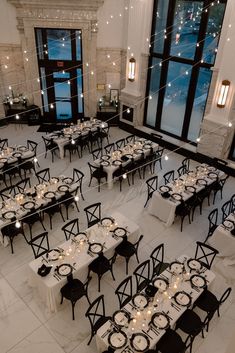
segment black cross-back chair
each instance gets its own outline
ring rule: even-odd
[[[34,142],[36,141],[31,140],[27,140],[27,148],[31,151],[33,152],[33,157],[36,157],[37,153],[37,149],[38,143]],[[36,163],[39,168],[40,166],[38,160]]]
[[[160,353],[158,352],[165,353],[170,353],[168,352],[175,353],[184,353],[190,346],[191,340],[189,337],[187,341],[183,342],[183,340],[179,334],[173,330],[169,328],[158,342],[156,346],[156,348],[155,353]]]
[[[75,218],[64,225],[61,229],[64,233],[66,241],[70,239],[72,238],[70,237],[74,237],[80,232],[79,227],[79,219],[77,218]]]
[[[214,232],[218,225],[218,208],[217,208],[213,210],[212,210],[208,216],[209,223],[209,227],[207,236],[205,240],[205,244],[206,243],[208,239]]]
[[[180,217],[181,227],[180,225],[181,233],[183,229],[183,225],[185,217],[188,216],[189,224],[191,224],[191,218],[190,218],[192,206],[190,203],[187,203],[182,199],[180,203],[176,208],[175,215]]]
[[[154,159],[153,161],[152,168],[152,172],[153,174],[155,169],[156,163],[159,163],[161,171],[162,169],[162,158],[165,148],[159,146],[157,150],[158,151],[155,151]]]
[[[109,145],[109,126],[105,127],[100,127],[98,131],[98,133],[100,140],[102,146],[102,144],[104,139],[106,139],[106,140]]]
[[[44,232],[32,238],[29,242],[29,244],[32,248],[35,259],[49,252],[50,250],[48,235],[48,232]]]
[[[233,195],[232,196],[230,200],[231,200],[231,212],[235,212],[235,194]]]
[[[80,154],[81,158],[83,156],[83,152],[86,147],[90,153],[91,152],[90,147],[90,131],[86,134],[80,134],[78,138],[77,139],[77,143],[79,147],[80,145]]]
[[[69,152],[69,156],[70,162],[71,164],[72,159],[72,155],[76,153],[77,151],[78,157],[80,157],[79,144],[78,145],[79,139],[79,137],[73,139],[72,137],[71,137],[68,144],[64,145],[64,156],[66,156],[66,152],[68,151]]]
[[[165,270],[169,265],[169,263],[164,262],[164,245],[165,244],[161,243],[154,249],[150,255],[150,257],[152,261],[152,265],[153,269],[152,274],[152,279],[157,276]]]
[[[13,245],[13,241],[16,236],[20,234],[22,234],[26,240],[25,236],[24,231],[22,224],[21,224],[19,228],[17,228],[15,223],[11,223],[1,228],[1,230],[3,238],[4,240],[4,237],[8,237],[10,242],[11,250],[12,255],[14,252]],[[16,220],[15,217],[14,220]]]
[[[72,204],[73,205],[76,207],[78,213],[79,212],[78,201],[76,200],[76,196],[78,196],[79,185],[75,190],[71,191],[67,190],[61,197],[59,200],[60,204],[64,206],[66,210],[66,216],[68,221],[69,217],[69,208]]]
[[[136,139],[136,136],[134,135],[130,135],[126,137],[126,142],[129,143],[134,143]]]
[[[105,146],[104,147],[105,153],[107,154],[111,154],[115,149],[115,144],[113,143],[111,143]]]
[[[10,186],[12,186],[12,179],[16,177],[17,175],[21,177],[19,169],[19,163],[17,158],[17,162],[11,163],[6,162],[3,167],[2,170],[2,171],[4,175],[4,181],[6,185],[6,178],[8,175],[10,182]]]
[[[84,177],[84,173],[79,170],[75,168],[73,168],[73,182],[76,183],[77,183],[79,192],[80,192],[82,198],[84,201],[84,198],[82,190],[82,185]]]
[[[102,145],[101,138],[100,140],[100,135],[98,131],[91,131],[89,135],[90,143],[91,152],[93,150],[93,146],[96,145],[97,147],[101,147]]]
[[[140,235],[139,239],[134,243],[132,243],[128,241],[126,235],[123,239],[123,240],[115,249],[116,254],[125,258],[126,264],[126,275],[128,275],[128,266],[130,258],[134,255],[135,255],[138,263],[139,263],[138,252],[139,244],[143,237],[143,235]]]
[[[173,181],[174,181],[174,173],[175,173],[173,169],[172,171],[170,171],[164,174],[163,176],[165,185]]]
[[[136,288],[137,292],[139,292],[143,290],[149,283],[151,279],[150,268],[150,259],[146,260],[137,266],[133,273],[134,277],[135,275],[136,283]]]
[[[60,304],[64,303],[63,302],[64,297],[65,298],[71,302],[72,308],[72,319],[75,320],[75,317],[74,310],[76,302],[82,298],[84,296],[85,296],[90,306],[90,303],[91,305],[88,295],[88,285],[91,279],[89,276],[84,284],[78,278],[74,279],[72,274],[68,276],[67,277],[67,282],[60,290],[61,296],[61,300]]]
[[[4,139],[0,139],[0,148],[1,152],[4,148],[8,147],[8,139],[6,138]]]
[[[103,170],[103,166],[98,166],[92,165],[92,164],[88,162],[88,164],[90,171],[90,179],[88,187],[89,186],[90,188],[93,177],[94,178],[97,179],[98,183],[98,192],[100,192],[100,189],[101,179],[105,178],[106,182],[107,180],[107,173]]]
[[[122,163],[115,172],[114,170],[113,177],[114,178],[112,179],[120,181],[119,182],[119,188],[121,193],[122,189],[122,184],[124,179],[126,178],[128,182],[129,187],[130,185],[130,181],[127,173],[126,172],[128,171],[127,168],[122,166]]]
[[[132,276],[128,276],[119,284],[115,291],[115,293],[118,297],[120,309],[124,306],[131,300],[133,295],[133,291]]]
[[[52,162],[54,162],[54,157],[56,153],[56,152],[59,148],[57,144],[53,141],[53,138],[48,139],[43,136],[42,135],[43,142],[44,140],[45,150],[45,159],[47,156],[47,152],[51,152],[52,158]]]
[[[155,191],[157,190],[158,186],[158,176],[154,176],[152,177],[147,180],[146,179],[147,190],[148,196],[147,194],[147,199],[144,206],[145,208],[147,205],[149,200],[151,199],[154,192]]]
[[[22,178],[22,173],[24,174],[24,178],[26,178],[27,172],[31,173],[33,169],[34,173],[36,173],[35,164],[33,160],[33,157],[25,158],[20,158],[22,157],[18,158],[19,168],[19,173]]]
[[[223,204],[221,208],[222,214],[222,222],[226,221],[225,220],[229,215],[232,211],[232,203],[231,199],[229,200]]]
[[[223,189],[226,182],[229,177],[227,174],[226,177],[222,179],[218,179],[212,184],[211,189],[213,193],[213,204],[215,203],[215,199],[218,192],[220,192],[221,198],[222,200],[223,196]]]
[[[178,177],[180,177],[185,174],[187,173],[187,169],[185,165],[183,165],[177,169]]]
[[[56,200],[55,197],[51,199],[49,203],[42,208],[43,214],[43,215],[47,214],[49,218],[50,224],[50,229],[52,229],[52,218],[53,218],[55,214],[59,213],[60,214],[63,221],[64,223],[65,221],[64,217],[63,215],[61,206],[60,201],[60,199]]]
[[[98,148],[92,151],[92,153],[93,159],[94,161],[98,159],[102,159],[101,158],[103,154],[103,150],[102,148]]]
[[[0,198],[2,202],[3,202],[9,199],[13,196],[15,195],[15,186],[10,186],[8,187],[7,187],[1,190],[0,193]]]
[[[214,313],[208,313],[204,319],[202,321],[199,315],[194,312],[194,311],[190,309],[186,309],[186,310],[178,320],[177,319],[175,330],[179,329],[183,332],[188,335],[186,339],[186,342],[189,338],[191,344],[190,345],[190,353],[192,353],[192,348],[194,339],[201,333],[202,334],[202,338],[204,338],[204,329],[208,330],[210,320],[214,317]]]
[[[97,332],[100,327],[106,323],[110,318],[105,316],[105,314],[104,295],[101,295],[96,299],[92,302],[90,306],[86,312],[85,316],[88,317],[90,323],[91,329],[91,335],[89,340],[87,344],[89,345],[92,339]]]
[[[97,203],[92,204],[84,208],[85,214],[86,212],[87,222],[87,228],[88,228],[94,225],[99,222],[100,222],[101,218],[101,202],[97,202]]]
[[[215,257],[219,252],[218,250],[214,248],[207,244],[197,241],[196,244],[197,244],[196,249],[195,255],[195,259],[199,260],[202,264],[204,266],[208,269],[210,269],[215,258]]]
[[[46,229],[43,223],[41,215],[38,208],[36,211],[35,207],[33,207],[26,216],[25,216],[21,219],[23,224],[27,224],[29,228],[30,235],[30,239],[32,239],[32,228],[35,223],[39,222],[42,226],[44,231],[46,231]]]
[[[35,174],[38,180],[39,184],[41,183],[48,182],[50,179],[51,178],[50,173],[50,168],[46,168],[44,169],[39,171]]]
[[[117,149],[121,149],[125,146],[126,142],[125,138],[120,139],[115,142],[115,144]]]
[[[204,290],[204,291],[196,301],[195,301],[194,306],[195,308],[195,306],[208,313],[213,313],[213,315],[216,311],[219,318],[220,316],[220,312],[219,310],[221,305],[226,301],[230,294],[233,288],[229,287],[224,291],[224,292],[220,298],[221,299],[217,299],[217,298],[212,292],[207,289]],[[207,330],[208,332],[208,327]]]
[[[31,187],[31,182],[29,177],[26,178],[18,182],[15,186],[15,192],[18,193],[24,194],[26,191],[26,189]]]
[[[109,259],[104,256],[103,252],[100,252],[98,256],[93,262],[89,264],[88,269],[89,267],[88,277],[90,277],[90,273],[92,272],[97,274],[98,280],[98,292],[100,292],[100,285],[101,279],[106,272],[110,272],[114,281],[115,281],[115,278],[113,272],[113,265],[116,259],[116,253],[110,258]]]
[[[182,165],[183,166],[185,166],[186,170],[187,173],[190,169],[190,159],[189,158],[185,158],[184,160],[183,158]]]

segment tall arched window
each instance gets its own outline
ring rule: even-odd
[[[226,0],[215,1],[207,0],[196,1],[192,0],[155,0],[154,7],[152,29],[150,44],[151,44],[146,95],[148,99],[145,106],[145,125],[185,141],[196,141],[199,134],[201,121],[203,117],[212,74],[211,68],[214,64],[226,5]]]

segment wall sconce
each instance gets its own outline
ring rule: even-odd
[[[223,80],[222,83],[222,84],[220,88],[219,96],[218,100],[217,105],[219,108],[223,108],[225,107],[228,95],[230,83],[231,82],[227,80]]]
[[[128,80],[132,82],[135,80],[135,73],[136,65],[136,61],[133,57],[129,59],[128,74]]]

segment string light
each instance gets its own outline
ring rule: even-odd
[[[91,75],[94,75],[94,73],[95,72],[91,71]]]
[[[110,57],[110,55],[108,53],[107,56],[108,60]]]
[[[41,94],[44,95],[44,91],[42,90],[41,89]]]
[[[40,80],[41,79],[37,78],[37,82],[40,82]]]
[[[72,84],[71,83],[70,80],[67,81],[68,85]]]
[[[167,160],[169,159],[168,155],[165,155],[164,159]]]
[[[89,63],[87,61],[86,66],[89,67]]]
[[[127,179],[127,174],[125,172],[123,175],[123,179]]]
[[[83,93],[81,93],[80,96],[82,99],[84,97]]]
[[[36,162],[37,164],[38,160],[35,156],[33,160],[35,164]]]
[[[111,84],[108,84],[108,88],[111,88]]]
[[[12,90],[12,88],[13,87],[9,86],[9,90]]]
[[[15,227],[18,228],[22,227],[21,226],[21,224],[18,219],[15,223]]]
[[[26,56],[25,60],[28,62],[29,60]]]
[[[15,116],[16,120],[19,120],[20,118],[19,114],[16,114]]]
[[[232,123],[230,121],[228,124],[229,127],[232,127]]]
[[[199,137],[195,140],[198,142],[200,142],[200,137]]]
[[[130,109],[128,107],[127,111],[128,115],[130,113]]]
[[[5,64],[4,67],[6,70],[8,67],[8,65]]]
[[[51,102],[50,107],[52,110],[54,107],[54,106]]]
[[[77,195],[75,195],[74,199],[77,203],[79,200],[79,196]]]
[[[71,141],[71,144],[75,144],[75,140],[73,138]]]
[[[150,94],[149,99],[152,100],[152,96]]]

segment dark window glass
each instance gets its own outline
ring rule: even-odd
[[[78,111],[79,113],[83,113],[83,97],[81,96],[83,93],[83,82],[82,71],[81,69],[77,69],[77,86],[78,102]]]
[[[166,28],[166,23],[167,19],[168,9],[169,0],[159,0],[157,6],[156,17],[155,32],[151,38],[149,42],[154,44],[153,47],[154,47],[153,51],[156,52],[162,53],[163,52],[164,42],[164,31]]]
[[[43,67],[40,68],[41,82],[41,86],[43,94],[42,93],[43,103],[43,108],[45,112],[49,112],[48,99],[47,85],[46,80],[45,68]]]
[[[71,39],[71,35],[69,30],[49,29],[47,31],[48,54],[49,61],[50,60],[72,60]]]
[[[76,59],[80,61],[81,59],[81,54],[82,56],[81,51],[81,33],[80,31],[76,31],[75,33],[76,37]]]
[[[153,58],[152,65],[150,82],[149,95],[148,103],[147,116],[147,124],[154,127],[156,122],[156,113],[158,101],[158,92],[160,83],[160,79],[161,69],[158,64],[161,62],[161,59]]]
[[[196,47],[198,40],[198,36],[200,27],[201,19],[201,10],[203,6],[203,2],[199,1],[187,1],[177,0],[176,3],[174,20],[173,25],[173,30],[169,29],[172,33],[171,50],[170,55],[177,56],[190,59],[194,58]]]

